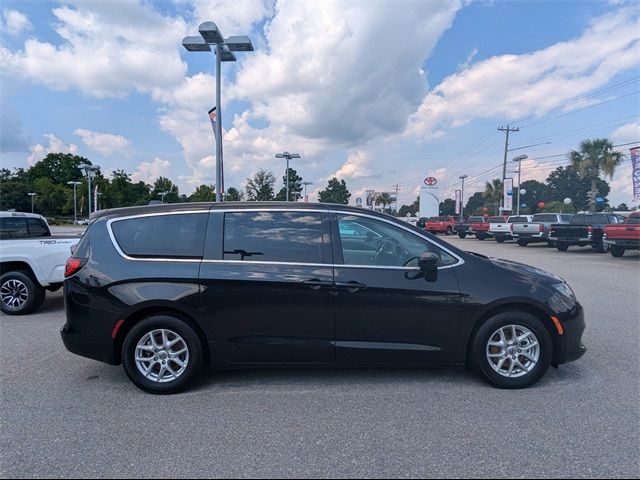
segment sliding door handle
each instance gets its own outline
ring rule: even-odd
[[[350,281],[348,282],[336,282],[335,284],[337,288],[346,290],[352,293],[356,292],[363,289],[367,288],[367,285],[356,281]]]

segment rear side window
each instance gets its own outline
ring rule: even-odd
[[[505,219],[502,217],[490,217],[488,220],[489,223],[506,223]]]
[[[40,237],[49,235],[49,231],[46,224],[42,220],[34,218],[27,219],[29,234],[30,237]]]
[[[563,222],[570,222],[573,216],[574,215],[561,215],[561,218]]]
[[[558,217],[554,214],[537,214],[533,216],[532,222],[556,222]]]
[[[640,224],[640,216],[630,216],[629,218],[628,216],[627,223],[630,224]]]
[[[27,225],[27,218],[4,217],[0,219],[0,238],[5,239],[17,238],[21,238],[28,237],[29,233]]]
[[[528,223],[528,218],[526,217],[521,216],[519,217],[511,217],[508,221],[508,223]]]
[[[309,212],[261,211],[263,212],[248,212],[226,213],[224,225],[224,260],[233,260],[300,263],[324,263],[323,245],[328,242],[328,234],[326,222],[322,222],[324,214]]]
[[[200,214],[179,214],[142,217],[114,221],[111,226],[116,241],[120,248],[126,255],[134,257],[151,258],[202,258],[205,232],[209,212]]]

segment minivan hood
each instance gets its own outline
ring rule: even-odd
[[[541,280],[553,283],[566,283],[563,279],[553,274],[542,269],[518,262],[509,260],[490,257],[486,259],[497,267],[508,271],[531,276]]]

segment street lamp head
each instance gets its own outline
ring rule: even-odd
[[[231,36],[225,40],[225,43],[231,51],[254,51],[252,43],[248,36]]]
[[[224,39],[216,24],[213,22],[203,22],[199,27],[199,32],[202,37],[207,43],[212,44],[220,44],[224,42]]]
[[[275,158],[284,158],[284,154],[281,153],[277,153],[275,156]]]
[[[194,36],[186,36],[182,41],[183,46],[186,50],[191,52],[206,51],[212,51],[209,45],[202,37]]]
[[[292,153],[294,154],[290,154],[290,158],[300,158],[300,155],[297,153]]]
[[[312,185],[313,183],[314,182],[306,181],[301,183],[304,185]]]
[[[464,179],[468,178],[468,175],[466,174],[462,174],[464,175],[459,176],[459,179]]]
[[[516,157],[511,160],[514,162],[519,162],[528,158],[528,155],[524,154]]]
[[[220,60],[222,62],[234,62],[236,61],[236,57],[234,53],[230,50],[228,46],[224,44],[219,44],[216,53],[217,55],[219,50],[221,55]]]

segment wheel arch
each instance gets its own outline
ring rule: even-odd
[[[122,346],[127,335],[137,323],[153,315],[166,315],[173,316],[187,323],[196,333],[200,340],[204,357],[204,365],[210,365],[210,358],[209,345],[203,330],[197,322],[187,313],[177,308],[163,305],[156,305],[152,306],[146,306],[130,314],[124,319],[122,324],[118,330],[113,345],[114,364],[122,364]]]
[[[28,275],[36,282],[40,285],[40,283],[37,278],[31,266],[27,262],[23,261],[5,261],[0,264],[0,275],[1,275],[15,271],[21,271]]]
[[[468,365],[471,357],[471,352],[473,341],[477,332],[485,321],[494,315],[508,311],[517,311],[529,313],[533,315],[540,320],[549,333],[552,340],[552,356],[551,365],[557,368],[561,357],[562,341],[548,312],[540,306],[527,302],[515,300],[500,304],[491,306],[481,313],[475,321],[472,329],[469,335],[466,339],[465,348],[465,364]]]

